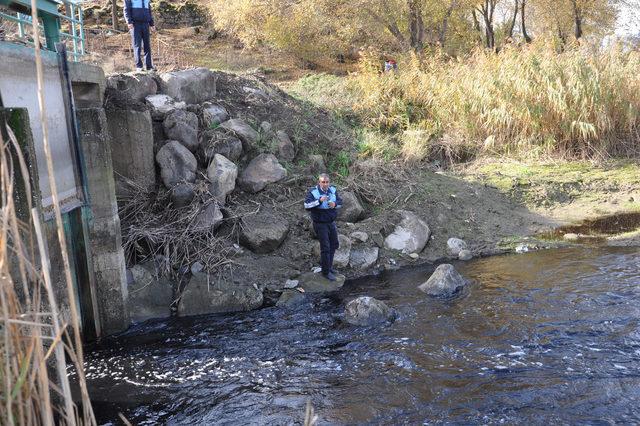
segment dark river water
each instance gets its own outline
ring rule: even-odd
[[[119,424],[118,411],[134,424],[256,424],[273,425],[302,423],[306,402],[310,400],[319,418],[318,424],[577,424],[640,423],[640,248],[608,248],[586,247],[487,258],[456,265],[460,272],[474,282],[464,293],[451,300],[430,299],[415,288],[429,276],[431,268],[415,268],[351,282],[338,294],[314,299],[296,311],[284,311],[274,307],[242,314],[165,320],[144,323],[88,353],[86,364],[89,387],[100,424]],[[344,303],[362,294],[379,298],[398,310],[401,317],[391,325],[376,328],[352,327],[341,320]]]

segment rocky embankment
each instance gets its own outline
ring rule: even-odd
[[[106,108],[112,139],[112,151],[128,270],[130,309],[133,320],[167,316],[174,312],[184,315],[251,310],[271,303],[285,308],[295,306],[315,291],[336,290],[345,279],[418,262],[444,258],[467,259],[495,251],[495,243],[505,236],[529,232],[528,226],[542,223],[492,190],[444,177],[425,168],[401,169],[391,164],[385,167],[355,158],[353,136],[334,125],[328,114],[305,105],[256,77],[241,77],[200,68],[159,74],[119,74],[108,77]],[[301,200],[319,172],[333,174],[345,204],[339,216],[340,247],[335,257],[335,265],[343,275],[335,289],[312,270],[319,259],[319,247]],[[344,156],[348,157],[349,176],[336,176],[336,169],[345,166]],[[383,308],[377,308],[383,317],[391,316]],[[155,223],[169,217],[170,223]]]

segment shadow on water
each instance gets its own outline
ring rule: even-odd
[[[473,282],[465,292],[452,300],[430,299],[416,289],[434,268],[413,268],[350,282],[337,294],[312,299],[298,309],[286,311],[274,307],[252,312],[145,322],[88,353],[86,364],[87,378],[101,424],[118,424],[118,410],[135,424],[302,424],[306,401],[311,399],[322,424],[509,423],[640,423],[640,255],[637,249],[582,247],[479,259],[456,267]],[[341,321],[345,303],[361,294],[379,298],[399,311],[397,322],[381,328],[352,327]]]

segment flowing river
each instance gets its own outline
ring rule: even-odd
[[[452,300],[431,299],[415,288],[428,277],[433,268],[414,268],[349,282],[338,294],[314,299],[293,312],[273,307],[247,313],[171,319],[144,323],[88,352],[86,363],[88,382],[99,424],[119,424],[118,411],[134,424],[269,424],[302,424],[306,402],[310,399],[321,424],[431,424],[435,423],[514,424],[600,424],[640,422],[640,248],[581,247],[493,257],[455,265],[461,273],[473,281],[467,290]],[[363,294],[380,299],[398,310],[401,317],[391,325],[375,328],[353,327],[340,320],[346,302]]]

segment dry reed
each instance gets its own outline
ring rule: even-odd
[[[68,325],[59,314],[57,304],[51,282],[47,254],[41,232],[39,213],[30,205],[31,193],[28,170],[14,134],[7,126],[8,140],[0,135],[0,215],[0,304],[2,311],[0,321],[0,346],[2,374],[0,378],[0,416],[4,424],[17,425],[88,424],[94,424],[88,397],[84,394],[82,400],[83,412],[81,416],[72,398],[71,389],[67,376],[67,364],[65,356],[76,365],[76,369],[82,368],[81,357],[68,343]],[[18,219],[14,197],[14,183],[18,174],[25,185],[26,199],[31,216],[22,220]]]
[[[480,50],[467,57],[458,59],[435,55],[421,61],[414,57],[402,61],[398,73],[380,73],[376,56],[363,58],[361,69],[351,80],[356,92],[355,110],[364,118],[365,124],[393,136],[398,144],[398,151],[404,159],[422,159],[438,150],[455,159],[484,153],[533,158],[547,156],[596,159],[608,156],[634,156],[640,154],[640,75],[637,71],[640,66],[640,53],[615,46],[605,49],[577,49],[558,53],[542,40],[530,46],[507,47],[498,54]]]
[[[2,306],[2,403],[0,407],[0,417],[8,424],[32,425],[41,424],[96,424],[83,375],[83,358],[78,316],[56,185],[49,142],[44,97],[44,82],[39,30],[38,26],[33,26],[39,105],[46,163],[50,182],[59,243],[63,260],[70,312],[70,324],[65,323],[59,312],[49,273],[48,257],[40,227],[39,211],[31,205],[30,177],[15,136],[7,125],[8,141],[0,136],[0,174],[2,221],[0,244],[0,302]],[[23,180],[31,218],[18,219],[14,198],[14,183],[17,172]],[[74,364],[77,372],[81,398],[81,412],[74,403],[67,374],[67,359]],[[38,22],[38,11],[35,0],[31,2],[33,22]],[[19,164],[19,170],[14,169],[14,164]]]

